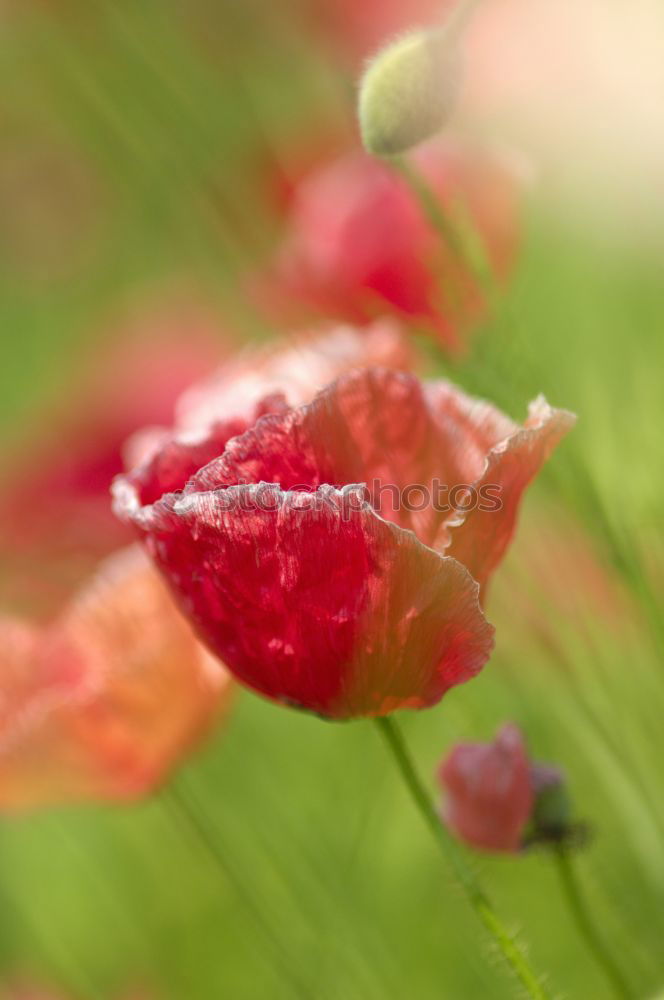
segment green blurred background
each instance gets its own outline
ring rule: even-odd
[[[488,948],[406,796],[372,724],[325,724],[241,693],[227,725],[177,776],[175,787],[134,808],[68,808],[0,822],[0,976],[7,982],[22,976],[78,1000],[122,998],[131,987],[171,1000],[291,1000],[425,1000],[515,996],[514,987]],[[595,833],[578,866],[603,933],[628,970],[639,997],[653,996],[664,983],[664,758],[661,569],[664,286],[660,253],[638,241],[604,240],[588,225],[550,210],[546,178],[529,192],[523,256],[498,311],[452,374],[466,389],[486,395],[519,419],[537,392],[579,414],[579,424],[527,498],[518,541],[495,581],[487,613],[498,629],[497,653],[478,681],[450,693],[436,710],[401,719],[424,774],[432,780],[436,761],[456,739],[487,739],[504,719],[515,719],[525,730],[534,756],[566,767],[578,815]],[[3,9],[0,34],[2,128],[0,138],[0,413],[2,441],[9,447],[40,407],[62,396],[84,357],[93,357],[114,313],[137,295],[173,286],[194,289],[243,337],[266,335],[241,292],[245,269],[268,253],[278,232],[263,174],[271,156],[352,124],[353,71],[313,25],[304,4],[258,0],[135,0],[35,3],[19,0]],[[565,912],[550,860],[538,853],[522,858],[472,858],[511,925],[521,929],[535,967],[546,970],[557,995],[587,999],[607,996],[605,984],[583,951]]]

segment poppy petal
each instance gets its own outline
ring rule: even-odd
[[[490,656],[493,631],[479,609],[476,584],[462,565],[423,546],[414,535],[383,520],[362,500],[362,492],[323,486],[314,493],[286,493],[274,485],[260,484],[188,494],[173,502],[169,519],[158,511],[159,527],[149,538],[148,545],[204,641],[244,683],[268,697],[333,718],[386,714],[400,707],[418,708],[437,702],[448,688],[475,675]]]
[[[16,621],[1,621],[3,672],[6,684],[0,752],[0,808],[17,809],[66,801],[131,799],[154,788],[184,751],[211,727],[229,690],[228,674],[200,645],[175,607],[162,580],[137,546],[106,560],[99,572],[52,626],[36,630]]]
[[[445,792],[444,820],[457,836],[472,846],[494,851],[516,852],[521,846],[523,831],[530,817],[534,802],[529,763],[522,735],[516,725],[508,724],[501,729],[493,743],[460,744],[453,748],[440,767],[439,780]]]
[[[561,440],[574,425],[576,418],[571,412],[552,408],[542,396],[530,404],[527,423],[490,450],[483,473],[474,485],[478,495],[486,497],[490,489],[490,503],[478,503],[466,514],[460,515],[458,525],[451,530],[451,540],[446,552],[463,563],[483,588],[502,559],[514,533],[518,511],[524,491]]]

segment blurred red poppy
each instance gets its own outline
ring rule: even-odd
[[[457,744],[442,763],[437,774],[445,794],[443,817],[445,822],[458,838],[477,848],[499,852],[518,852],[522,846],[523,836],[535,803],[535,795],[531,780],[530,766],[521,732],[515,725],[507,724],[500,729],[493,743]]]
[[[292,321],[294,312],[305,310],[361,323],[388,309],[432,333],[450,351],[459,351],[472,327],[486,314],[486,296],[475,268],[445,241],[429,221],[406,179],[391,167],[358,151],[320,167],[301,180],[286,219],[286,234],[272,273],[259,281],[257,294]],[[518,204],[520,186],[514,164],[506,154],[476,148],[449,138],[430,143],[411,154],[412,163],[450,216],[481,248],[479,254],[495,277],[504,278],[513,264],[519,239]]]
[[[318,25],[329,39],[334,41],[357,62],[397,35],[414,27],[437,22],[441,17],[449,0],[362,0],[316,0],[308,5],[315,14]]]
[[[537,400],[523,429],[488,404],[472,400],[446,382],[423,384],[412,375],[383,368],[366,368],[343,376],[302,407],[274,406],[274,395],[254,406],[255,425],[231,441],[226,421],[168,439],[140,466],[115,482],[116,509],[120,517],[135,524],[202,638],[243,682],[269,697],[334,718],[386,714],[399,707],[420,708],[437,702],[448,688],[473,676],[489,657],[493,636],[478,603],[479,587],[496,567],[513,533],[520,496],[551,450],[573,423],[573,416]],[[459,487],[456,507],[437,494],[437,482]],[[500,500],[477,506],[477,498],[493,484]],[[414,486],[429,498],[423,505],[411,492]]]
[[[517,725],[509,723],[502,726],[492,743],[457,744],[439,765],[438,778],[445,795],[442,816],[444,822],[457,837],[472,847],[495,852],[515,853],[535,845],[547,846],[582,843],[587,834],[586,824],[571,821],[571,807],[564,772],[556,766],[530,761],[523,737]]]
[[[229,674],[200,645],[174,605],[165,585],[138,546],[112,556],[51,625],[39,628],[17,619],[0,619],[3,700],[0,715],[0,809],[7,811],[78,800],[131,800],[154,789],[168,774],[181,755],[207,731],[219,715],[230,691]]]
[[[22,611],[52,613],[91,570],[98,559],[131,539],[111,513],[108,494],[112,478],[123,469],[122,448],[127,437],[145,424],[172,422],[175,400],[189,384],[209,371],[228,347],[211,316],[199,306],[176,307],[142,316],[121,331],[108,348],[98,352],[89,368],[83,372],[67,394],[65,402],[39,415],[39,430],[27,431],[13,457],[5,462],[0,497],[2,570],[0,584],[3,606]]]

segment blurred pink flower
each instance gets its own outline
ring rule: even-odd
[[[165,586],[138,546],[112,556],[52,623],[39,627],[15,618],[0,618],[0,661],[3,679],[3,695],[0,704],[0,810],[9,811],[81,800],[128,801],[151,791],[166,778],[181,756],[211,728],[227,701],[230,689],[228,672],[202,648],[172,602]]]
[[[493,743],[460,744],[454,747],[441,764],[437,775],[445,795],[443,814],[444,821],[457,837],[474,847],[496,852],[518,852],[522,846],[523,836],[534,806],[535,796],[531,781],[530,767],[522,735],[516,725],[506,724],[498,733]]]
[[[285,237],[272,271],[257,283],[257,294],[267,306],[290,319],[299,312],[333,316],[352,322],[363,322],[387,310],[432,333],[450,352],[461,349],[470,330],[486,313],[486,296],[475,273],[443,241],[427,218],[406,180],[391,167],[358,151],[326,164],[302,178],[287,215]],[[446,209],[472,225],[493,275],[504,278],[513,264],[519,240],[519,184],[513,162],[504,154],[448,138],[425,145],[411,154],[412,162]]]
[[[558,844],[576,842],[587,832],[582,824],[571,822],[571,804],[568,795],[563,771],[556,766],[530,761],[522,734],[516,725],[509,723],[502,726],[492,743],[457,744],[439,765],[438,778],[444,794],[442,817],[444,822],[457,837],[472,847],[495,852],[515,853],[529,846],[540,844]]]
[[[10,458],[4,464],[0,511],[3,528],[0,539],[3,568],[0,578],[0,588],[5,606],[53,610],[76,582],[87,574],[98,558],[130,540],[126,531],[112,515],[108,496],[111,480],[123,467],[123,445],[128,436],[145,425],[172,421],[176,398],[190,383],[209,371],[228,350],[228,338],[222,338],[212,317],[199,306],[173,306],[139,318],[119,331],[108,347],[102,347],[69,389],[62,402],[35,416]],[[25,601],[20,600],[21,581],[25,581]]]

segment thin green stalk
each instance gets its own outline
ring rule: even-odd
[[[483,0],[466,0],[466,2],[456,5],[442,24],[441,27],[448,38],[455,39],[459,38],[465,29],[477,9],[483,2]]]
[[[455,226],[445,213],[436,194],[432,191],[427,181],[406,157],[395,157],[390,162],[402,175],[417,198],[428,221],[438,234],[442,241],[454,255],[462,260],[466,259],[466,251],[462,244],[461,238]]]
[[[563,844],[553,850],[564,894],[571,913],[581,936],[603,971],[607,979],[611,983],[615,996],[623,1000],[634,1000],[634,994],[613,956],[602,940],[593,922],[589,907],[584,900],[583,893],[569,851]]]
[[[492,938],[506,963],[532,1000],[550,1000],[550,995],[530,965],[518,943],[502,922],[476,876],[445,829],[431,799],[416,770],[399,728],[391,716],[376,719],[379,728],[393,756],[411,796],[446,859],[450,865],[472,908]]]
[[[492,304],[496,296],[495,280],[480,235],[471,230],[471,223],[466,224],[465,229],[449,216],[441,204],[439,197],[419,170],[406,157],[396,157],[390,162],[401,173],[417,199],[428,222],[438,235],[442,243],[450,252],[473,276]]]

